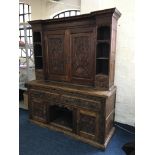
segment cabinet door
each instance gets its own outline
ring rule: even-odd
[[[67,69],[68,61],[68,55],[65,48],[66,45],[65,40],[65,31],[51,31],[46,34],[45,35],[45,46],[46,52],[45,54],[46,60],[45,64],[46,68],[46,79],[49,80],[66,81],[68,81],[68,73]]]
[[[45,93],[41,91],[34,90],[30,90],[29,93],[28,97],[29,96],[28,102],[29,100],[29,110],[30,118],[38,121],[45,122],[47,121],[47,101],[45,100],[47,97]]]
[[[76,31],[75,34],[73,31],[71,34],[71,82],[74,83],[85,84],[89,85],[93,85],[94,73],[94,67],[95,55],[94,46],[93,35],[93,31],[84,32],[80,32]]]
[[[83,137],[86,138],[94,140],[97,140],[98,136],[98,116],[95,112],[84,110],[79,110],[78,115],[78,134]]]
[[[32,107],[31,111],[32,119],[34,119],[38,121],[45,122],[46,122],[47,118],[46,119],[47,112],[46,103],[42,101],[31,101],[31,107]]]

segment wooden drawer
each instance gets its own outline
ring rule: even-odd
[[[50,103],[48,104],[61,104],[66,105],[64,104],[69,105],[75,107],[79,107],[88,109],[96,111],[99,111],[101,106],[101,102],[100,101],[90,100],[92,99],[87,99],[79,97],[75,97],[68,95],[63,95],[56,93],[51,93],[43,91],[31,90],[30,93],[30,97],[31,99],[29,100],[33,101],[44,100],[48,102]]]
[[[47,92],[43,91],[31,90],[30,93],[30,97],[31,101],[35,101],[42,100],[49,102],[49,104],[52,103],[50,104],[56,103],[60,103],[60,94]]]
[[[39,89],[39,91],[35,90],[30,90],[29,95],[30,93],[30,98],[33,99],[42,99],[46,97],[47,96],[45,92],[44,91],[40,91]]]
[[[97,111],[100,110],[100,104],[102,104],[98,101],[91,100],[83,98],[78,97],[74,97],[66,95],[62,95],[61,98],[61,102],[64,102],[62,103],[67,104],[78,107],[89,109]]]

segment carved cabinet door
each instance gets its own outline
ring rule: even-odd
[[[72,30],[71,37],[71,82],[74,83],[93,85],[94,71],[94,64],[95,58],[94,46],[93,35],[93,31],[81,32],[75,32],[75,34]]]
[[[45,63],[46,70],[45,68],[46,75],[46,79],[49,80],[64,81],[68,81],[68,72],[67,68],[68,64],[68,58],[67,49],[65,48],[66,44],[65,37],[65,31],[47,31],[49,32],[45,33],[45,52],[46,50],[45,56],[46,62],[45,60],[46,65]]]
[[[78,112],[78,120],[77,118],[78,122],[77,124],[78,128],[77,126],[78,130],[78,134],[83,137],[86,138],[94,140],[97,140],[98,136],[98,114],[95,112],[90,111],[86,110],[79,109]]]

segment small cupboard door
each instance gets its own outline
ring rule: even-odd
[[[46,64],[45,65],[47,69],[46,70],[46,74],[47,80],[67,81],[68,81],[68,72],[67,68],[68,62],[68,58],[67,49],[65,48],[66,44],[65,39],[65,31],[50,31],[46,34],[45,35],[45,48],[46,54],[45,52],[46,62],[45,60]]]
[[[47,118],[47,116],[46,118],[47,112],[46,103],[43,101],[31,101],[32,107],[31,112],[32,118],[42,122],[46,122]]]
[[[78,134],[83,137],[86,138],[93,140],[97,140],[98,136],[98,116],[96,112],[94,112],[86,110],[79,110],[78,113],[78,122],[77,124],[78,128],[77,126],[78,130]]]
[[[27,93],[29,93],[28,97],[29,96],[28,102],[29,100],[29,108],[30,118],[38,121],[45,122],[47,121],[47,104],[48,104],[46,100],[44,99],[47,97],[45,93],[43,91],[31,90]]]
[[[71,82],[74,83],[84,84],[93,85],[94,71],[94,65],[95,57],[94,46],[93,35],[93,31],[91,30],[85,32],[84,31],[82,32],[75,31],[77,32],[72,31],[71,34]]]

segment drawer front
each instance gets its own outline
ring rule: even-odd
[[[60,103],[60,94],[55,93],[51,93],[43,91],[31,90],[30,93],[30,97],[31,101],[39,101],[37,100],[41,101],[40,100],[48,102],[52,104],[53,103]]]
[[[68,95],[63,95],[56,93],[51,93],[43,91],[40,91],[32,90],[31,89],[30,94],[31,101],[35,101],[42,100],[46,101],[50,104],[58,104],[67,105],[71,106],[76,107],[84,108],[96,111],[99,111],[101,106],[101,102],[100,101],[90,100],[92,99],[87,99],[79,97],[75,97]]]
[[[78,115],[78,124],[77,122],[78,126],[77,124],[78,128],[78,134],[83,137],[86,138],[93,140],[97,140],[98,136],[98,114],[96,112],[83,110],[79,110]]]
[[[100,110],[100,106],[101,102],[96,101],[82,98],[78,97],[74,97],[66,95],[62,95],[61,99],[62,101],[62,103],[67,104],[74,106],[75,106],[79,107],[93,110],[97,111]]]
[[[39,89],[39,91],[35,90],[30,90],[30,94],[29,92],[30,96],[30,98],[33,99],[43,99],[47,97],[47,95],[44,91],[40,91]]]

